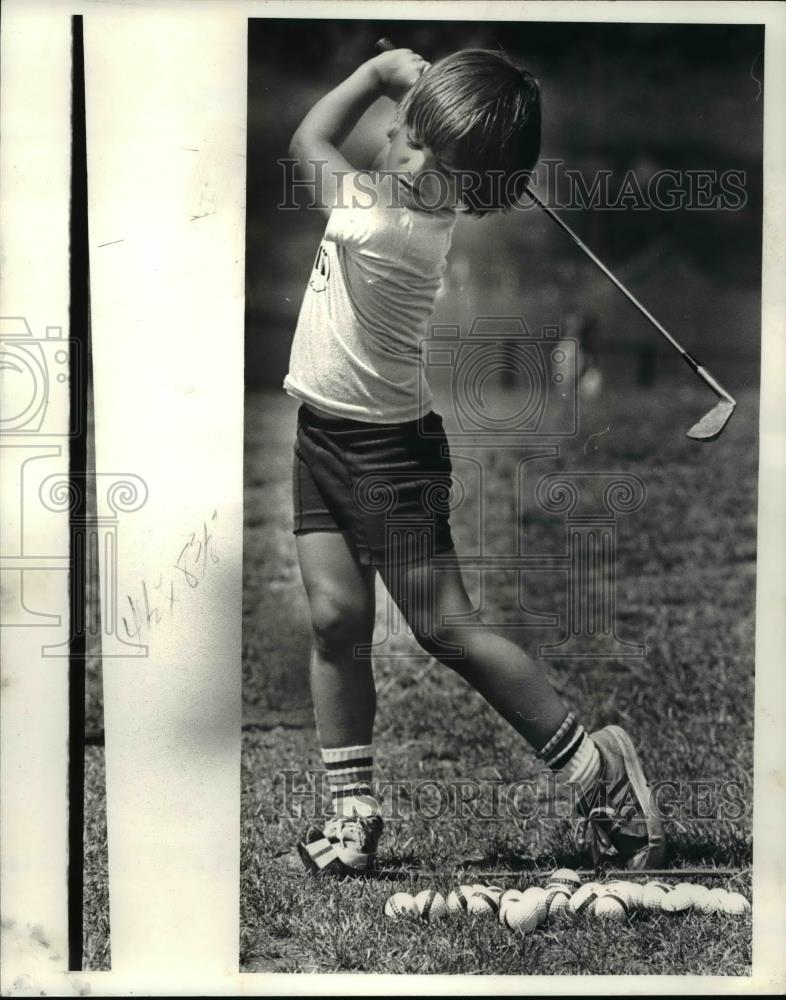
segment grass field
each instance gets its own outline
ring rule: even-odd
[[[397,782],[396,817],[389,819],[380,849],[382,864],[434,870],[434,875],[341,884],[310,879],[301,871],[291,851],[316,803],[305,771],[321,769],[307,684],[308,618],[289,527],[289,484],[294,403],[279,392],[247,394],[241,881],[241,967],[246,971],[356,971],[397,973],[748,974],[751,961],[750,919],[665,914],[620,925],[548,926],[520,940],[494,922],[394,923],[382,918],[383,902],[394,889],[449,888],[460,880],[450,874],[464,861],[476,869],[459,881],[483,881],[482,871],[510,870],[505,886],[525,884],[537,869],[576,862],[565,803],[548,815],[535,761],[521,741],[455,674],[421,655],[406,632],[388,639],[375,663],[379,700],[376,747],[377,778]],[[538,474],[557,470],[634,472],[646,484],[647,500],[638,512],[618,520],[617,604],[620,635],[646,646],[645,658],[620,660],[547,658],[541,661],[553,682],[590,728],[617,721],[632,731],[652,780],[672,780],[669,866],[739,866],[741,874],[709,881],[750,895],[757,438],[756,394],[745,394],[724,437],[708,447],[687,441],[683,432],[713,401],[682,378],[679,390],[663,383],[648,391],[614,388],[584,410],[579,437],[561,443],[559,456],[533,465]],[[528,553],[559,552],[564,545],[565,521],[527,504],[522,524],[517,527],[512,487],[518,450],[490,447],[482,457],[488,480],[483,521],[487,551],[504,555],[522,530]],[[89,967],[106,967],[109,957],[102,749],[88,746],[88,814],[86,952]],[[536,573],[525,585],[524,604],[536,611],[564,611],[564,581],[558,573]],[[519,620],[509,576],[484,581],[488,619],[513,625]],[[477,504],[468,501],[453,516],[458,551],[473,552],[479,533]],[[514,782],[530,782],[521,810],[500,808],[487,819],[494,787],[501,798]],[[529,651],[559,635],[558,628],[535,627],[510,633]],[[475,783],[476,805],[442,810],[444,795],[453,806],[459,781]],[[380,637],[389,609],[381,589],[377,609]],[[99,726],[100,699],[94,690],[88,713]],[[304,792],[293,805],[286,782]],[[476,596],[478,581],[469,576],[468,589]]]
[[[401,25],[402,43],[434,54],[473,44],[504,48],[529,60],[545,87],[544,156],[589,178],[611,171],[614,192],[631,169],[643,185],[656,170],[746,172],[746,203],[739,211],[566,211],[565,219],[739,399],[738,411],[720,441],[704,446],[686,440],[683,432],[715,402],[670,350],[658,355],[655,385],[645,390],[628,384],[657,336],[542,213],[531,211],[458,224],[434,322],[454,324],[525,308],[531,331],[575,317],[597,321],[597,345],[606,373],[603,393],[583,410],[580,435],[559,442],[559,456],[530,463],[523,518],[514,503],[519,448],[490,447],[479,455],[485,478],[482,500],[473,489],[451,519],[459,553],[477,553],[481,530],[486,554],[541,554],[565,551],[565,516],[545,513],[532,496],[537,477],[553,471],[634,473],[647,489],[642,509],[617,519],[617,618],[620,637],[645,646],[645,657],[623,659],[542,658],[550,679],[589,729],[616,721],[630,730],[652,780],[670,782],[669,866],[736,867],[740,874],[706,881],[751,892],[758,338],[760,317],[762,38],[760,26],[554,25],[534,21],[521,28],[443,21]],[[374,660],[379,699],[375,744],[377,780],[389,784],[381,864],[432,871],[434,875],[341,884],[308,879],[292,852],[319,800],[308,781],[321,767],[308,686],[310,627],[290,529],[290,476],[295,404],[278,389],[246,393],[240,963],[244,971],[514,974],[747,974],[751,965],[751,921],[689,914],[637,919],[626,925],[555,925],[520,940],[494,923],[399,924],[382,918],[383,901],[394,889],[450,888],[461,863],[474,870],[460,881],[481,881],[485,870],[509,871],[490,880],[520,887],[542,869],[577,863],[564,800],[550,813],[536,762],[517,736],[451,671],[421,655],[405,630],[387,639]],[[246,281],[246,379],[278,385],[286,369],[299,302],[324,223],[320,214],[281,212],[279,162],[302,113],[339,73],[367,56],[380,32],[376,22],[329,20],[304,40],[301,20],[250,19]],[[85,967],[105,970],[111,962],[100,649],[88,658],[86,797]],[[514,577],[501,571],[483,579],[484,613],[530,653],[561,635],[556,625],[522,627]],[[565,616],[565,578],[558,572],[534,572],[523,580],[520,602],[533,612]],[[467,471],[448,404],[438,399],[453,447],[457,475]],[[384,637],[391,609],[379,588],[377,639]],[[505,808],[505,793],[523,783],[522,809]],[[480,580],[470,572],[467,589],[479,598]],[[552,193],[566,195],[564,176]]]
[[[398,819],[390,820],[380,850],[383,865],[434,868],[439,874],[408,878],[406,883],[324,884],[303,876],[290,854],[314,801],[302,795],[304,818],[298,819],[286,795],[286,781],[307,788],[306,768],[321,768],[306,692],[307,614],[289,533],[288,480],[293,406],[279,395],[252,395],[247,398],[247,439],[244,658],[247,721],[243,761],[241,961],[246,970],[507,973],[746,973],[750,966],[750,922],[697,916],[661,917],[611,929],[592,925],[552,929],[521,940],[492,924],[400,925],[380,918],[384,899],[395,889],[448,888],[459,880],[444,874],[469,859],[479,870],[521,868],[505,885],[526,883],[528,869],[575,862],[568,816],[539,816],[537,808],[500,810],[496,820],[442,808],[460,780],[478,783],[477,812],[489,813],[492,788],[538,778],[534,760],[519,739],[455,674],[422,656],[406,633],[388,639],[375,665],[379,697],[376,758],[379,781],[398,781]],[[618,721],[633,731],[653,779],[679,781],[679,808],[669,825],[669,865],[741,866],[740,877],[714,881],[750,892],[753,657],[756,500],[756,399],[744,398],[725,437],[707,448],[685,440],[683,432],[711,401],[701,390],[661,388],[610,394],[582,415],[583,434],[561,445],[560,456],[537,466],[538,470],[632,471],[644,481],[648,497],[641,511],[619,519],[618,613],[622,637],[646,644],[646,658],[626,660],[543,660],[552,681],[591,727]],[[504,554],[515,544],[513,485],[519,451],[497,448],[482,456],[489,481],[483,522],[488,551]],[[560,551],[565,523],[526,507],[522,528],[528,552]],[[564,607],[563,580],[556,574],[539,574],[526,589],[525,604],[538,611]],[[486,612],[497,622],[516,622],[511,580],[501,575],[486,582]],[[479,529],[476,504],[468,503],[453,515],[459,551],[475,551]],[[554,629],[532,628],[512,633],[528,649],[557,636]],[[382,590],[378,594],[378,629],[389,611]],[[741,797],[737,808],[725,801],[730,793]],[[450,790],[440,794],[430,780]]]

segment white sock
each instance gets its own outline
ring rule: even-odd
[[[581,725],[573,711],[569,711],[561,724],[546,744],[536,754],[543,760],[548,768],[558,774],[565,783],[570,783],[578,787],[582,797],[593,791],[600,777],[602,769],[602,759],[597,746]]]
[[[347,817],[357,816],[366,817],[379,813],[379,805],[372,792],[371,784],[373,759],[373,750],[371,745],[337,748],[323,748],[322,753],[323,761],[328,773],[335,815]]]

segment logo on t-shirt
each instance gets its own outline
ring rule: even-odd
[[[326,290],[330,274],[330,260],[323,242],[317,253],[309,283],[309,287],[316,292],[322,292]]]

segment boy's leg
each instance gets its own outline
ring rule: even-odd
[[[464,622],[473,609],[465,588],[455,552],[439,556],[439,565],[424,561],[416,564],[381,570],[384,582],[421,646],[437,659],[453,668],[479,692],[527,741],[536,751],[545,746],[557,731],[568,714],[568,710],[542,671],[526,653],[514,643],[492,631],[481,623],[451,624],[460,615]]]
[[[375,610],[374,569],[357,563],[342,533],[315,531],[295,536],[301,573],[308,600],[314,634],[310,673],[312,695],[316,720],[321,746],[327,749],[371,744],[376,707],[376,696],[370,657],[356,654],[356,647],[371,645]]]
[[[382,825],[372,790],[372,738],[376,704],[374,679],[369,655],[358,655],[357,648],[371,645],[374,625],[374,569],[359,564],[343,535],[336,531],[314,531],[295,536],[301,572],[309,603],[314,637],[311,659],[311,690],[320,745],[331,788],[334,814],[322,830],[312,830],[298,849],[309,870],[341,875],[350,873],[346,869],[365,870],[372,866]]]
[[[424,562],[381,569],[384,581],[420,644],[434,657],[457,671],[523,736],[549,768],[557,772],[579,791],[579,813],[589,821],[583,837],[596,862],[611,848],[632,867],[656,867],[663,858],[663,829],[650,806],[650,796],[633,744],[620,727],[609,727],[590,737],[555,692],[542,670],[516,645],[480,623],[455,624],[457,617],[466,622],[472,611],[455,551],[440,556],[439,563]]]

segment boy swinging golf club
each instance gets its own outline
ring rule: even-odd
[[[580,842],[596,865],[607,859],[634,869],[660,866],[665,837],[635,747],[624,729],[610,725],[591,735],[557,694],[540,667],[517,646],[477,621],[465,623],[472,610],[453,543],[446,505],[428,501],[436,489],[450,489],[452,467],[441,419],[433,409],[419,350],[438,291],[458,212],[478,216],[505,209],[526,192],[525,177],[538,160],[541,128],[539,88],[534,78],[500,53],[468,49],[431,65],[407,48],[380,52],[315,104],[292,137],[291,153],[307,178],[318,163],[322,182],[315,186],[328,219],[300,312],[284,388],[300,401],[293,470],[294,526],[298,556],[314,631],[311,684],[318,733],[333,798],[333,814],[322,829],[311,829],[298,846],[303,863],[313,872],[344,876],[372,871],[383,826],[372,783],[372,743],[376,696],[369,652],[374,624],[375,573],[379,574],[421,646],[471,684],[522,737],[543,763],[576,789]],[[357,174],[338,148],[365,110],[383,94],[400,103],[377,162],[377,180]],[[386,513],[390,506],[423,531],[409,531],[401,545],[388,535]],[[479,182],[469,194],[459,184],[459,173],[470,171]],[[511,185],[494,183],[501,173]]]

